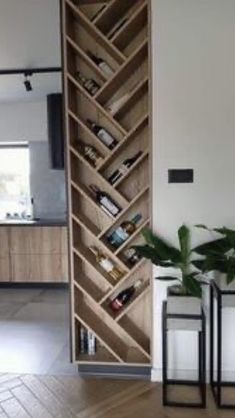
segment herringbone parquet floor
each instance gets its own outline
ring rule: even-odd
[[[54,418],[169,418],[234,418],[235,411],[218,411],[215,407],[210,395],[208,409],[204,410],[198,410],[175,408],[163,408],[161,405],[161,386],[158,384],[152,384],[148,382],[140,381],[97,379],[83,379],[79,377],[53,376],[18,375],[0,374],[0,418]]]

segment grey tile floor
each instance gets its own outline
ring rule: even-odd
[[[56,374],[77,375],[77,367],[71,364],[69,358],[69,313],[68,292],[63,289],[14,289],[10,288],[4,289],[0,289],[0,373],[22,373],[45,374]]]

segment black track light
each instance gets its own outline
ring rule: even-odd
[[[32,72],[25,72],[24,74],[25,80],[24,78],[24,83],[26,91],[29,92],[33,90],[31,83],[31,81],[27,78],[31,76],[32,76]]]

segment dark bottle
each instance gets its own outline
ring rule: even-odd
[[[95,195],[96,196],[96,200],[98,203],[107,214],[115,217],[116,216],[121,212],[121,209],[117,203],[105,192],[101,190],[95,185],[91,184],[89,187]]]
[[[102,160],[102,158],[96,148],[79,140],[77,142],[78,148],[80,152],[85,158],[87,160],[94,166],[97,167]]]
[[[138,254],[134,248],[129,248],[125,250],[124,253],[123,252],[126,261],[130,266],[134,266],[141,258]]]
[[[77,71],[75,75],[80,84],[89,92],[92,96],[96,94],[100,88],[100,86],[95,80],[86,78],[80,71]]]
[[[135,163],[142,154],[144,152],[140,151],[139,151],[131,158],[124,160],[120,167],[112,173],[108,180],[112,185],[116,183],[121,177],[127,173],[129,168]]]
[[[136,291],[142,284],[143,280],[141,279],[134,284],[130,287],[122,291],[117,295],[115,299],[110,302],[110,306],[112,310],[116,312],[122,309],[123,306],[128,303],[133,296]]]
[[[79,341],[79,348],[80,354],[87,354],[88,348],[88,344],[87,331],[81,324],[80,329],[80,333],[79,331],[80,336]]]
[[[106,145],[108,148],[112,150],[118,143],[118,142],[106,129],[101,126],[96,124],[92,121],[89,119],[87,119],[87,123],[90,128],[95,135],[100,139],[102,143]]]
[[[120,27],[123,27],[128,20],[128,17],[125,17],[125,16],[117,22],[112,28],[107,35],[107,38],[110,39],[122,28]]]
[[[137,214],[129,221],[123,221],[119,227],[115,230],[113,231],[111,235],[107,237],[107,238],[111,245],[117,248],[121,245],[135,232],[136,228],[136,224],[142,219],[142,215],[141,214]]]
[[[88,56],[89,56],[94,63],[108,76],[112,76],[114,74],[114,70],[110,67],[108,63],[102,59],[103,58],[98,57],[91,52],[89,51],[87,51]]]

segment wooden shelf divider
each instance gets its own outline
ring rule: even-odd
[[[148,182],[149,155],[151,151],[151,131],[149,127],[151,112],[148,87],[149,83],[149,59],[148,55],[150,34],[148,19],[148,11],[150,0],[112,0],[97,14],[99,0],[62,0],[63,49],[67,164],[67,175],[69,202],[71,291],[72,353],[73,361],[78,364],[115,365],[142,367],[151,366],[151,338],[149,305],[151,305],[151,282],[149,264],[144,258],[131,267],[126,264],[123,253],[133,242],[139,242],[143,228],[151,225],[151,215],[149,207],[151,187]],[[118,249],[112,248],[107,239],[107,235],[121,225],[122,222],[132,218],[135,213],[142,213],[142,222]],[[112,312],[109,304],[109,300],[140,277],[144,279],[143,283],[131,300],[116,314]],[[122,209],[116,217],[106,213],[89,189],[90,182],[95,184]],[[112,151],[93,133],[86,123],[86,119],[91,119],[105,130],[111,132],[118,142]],[[118,280],[114,280],[88,248],[94,244],[104,256],[124,273]],[[94,334],[97,341],[96,353],[92,355],[80,353],[80,333],[82,327]],[[136,149],[143,152],[130,168],[113,185],[107,180],[115,167],[121,167],[123,160],[135,155]],[[95,95],[91,95],[76,79],[76,71],[82,71],[86,77],[86,70],[101,86]],[[93,165],[76,142],[81,140],[88,146],[95,148],[102,158]],[[103,57],[115,72],[110,76],[89,57],[87,50],[93,51],[99,57]],[[130,91],[129,97],[113,115],[107,110],[110,102]],[[109,31],[125,17],[125,22],[109,40]],[[85,7],[89,2],[89,10]]]
[[[81,25],[90,34],[93,39],[94,37],[94,42],[96,42],[100,45],[120,64],[124,63],[126,59],[126,58],[116,47],[109,42],[108,41],[104,35],[95,27],[95,25],[90,22],[86,17],[72,1],[68,0],[62,0],[65,1],[67,5],[73,14],[79,25]]]
[[[127,131],[111,116],[109,112],[104,109],[94,98],[96,96],[91,96],[76,80],[72,75],[68,73],[67,76],[68,78],[81,93],[102,113],[104,117],[110,121],[115,127],[116,129],[120,131],[121,134],[125,136],[127,135]]]

